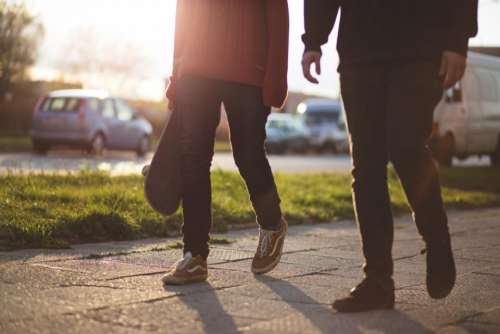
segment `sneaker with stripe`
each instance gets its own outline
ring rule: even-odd
[[[287,233],[288,225],[285,219],[283,217],[281,221],[281,228],[277,231],[267,230],[260,228],[259,233],[259,243],[254,257],[252,263],[251,269],[254,274],[264,274],[274,269],[280,261],[283,249],[285,237]]]
[[[208,274],[207,263],[200,255],[193,257],[192,253],[188,252],[184,256],[184,258],[175,263],[173,267],[162,279],[163,283],[166,285],[182,285],[194,283],[203,282],[207,280]]]

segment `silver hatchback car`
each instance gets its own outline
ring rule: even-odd
[[[150,123],[137,115],[133,109],[122,100],[111,96],[105,91],[93,90],[61,90],[55,91],[40,99],[34,111],[31,135],[34,152],[45,154],[52,146],[61,145],[83,148],[97,155],[101,155],[104,149],[125,150],[133,150],[141,157],[149,151],[151,145],[152,127]]]

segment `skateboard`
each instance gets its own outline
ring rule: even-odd
[[[159,143],[150,165],[146,165],[141,172],[145,176],[144,189],[145,197],[152,208],[159,213],[166,215],[170,215],[176,212],[180,205],[181,199],[181,158],[178,141],[179,131],[179,120],[175,112],[173,112],[161,135]]]

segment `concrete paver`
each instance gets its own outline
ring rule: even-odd
[[[436,301],[429,298],[425,288],[425,256],[419,253],[424,246],[408,216],[397,219],[394,248],[397,305],[395,310],[352,314],[336,314],[329,305],[334,299],[346,294],[362,277],[361,266],[363,262],[357,228],[353,222],[347,221],[330,224],[291,227],[281,264],[270,274],[256,277],[251,274],[250,265],[257,242],[256,230],[234,231],[224,236],[236,240],[234,244],[213,246],[209,261],[209,279],[207,283],[178,287],[164,287],[161,283],[162,274],[181,256],[181,250],[159,250],[168,240],[153,239],[140,241],[79,245],[67,250],[28,250],[0,253],[0,333],[237,333],[496,333],[500,332],[500,208],[450,212],[450,224],[459,275],[455,289],[447,299]]]

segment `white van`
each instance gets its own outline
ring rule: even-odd
[[[462,159],[475,155],[479,156],[486,155],[490,156],[492,164],[500,165],[500,58],[481,54],[469,51],[467,69],[463,79],[454,87],[445,92],[442,100],[436,108],[434,116],[434,129],[432,145],[437,159],[444,165],[451,165],[453,156]]]

